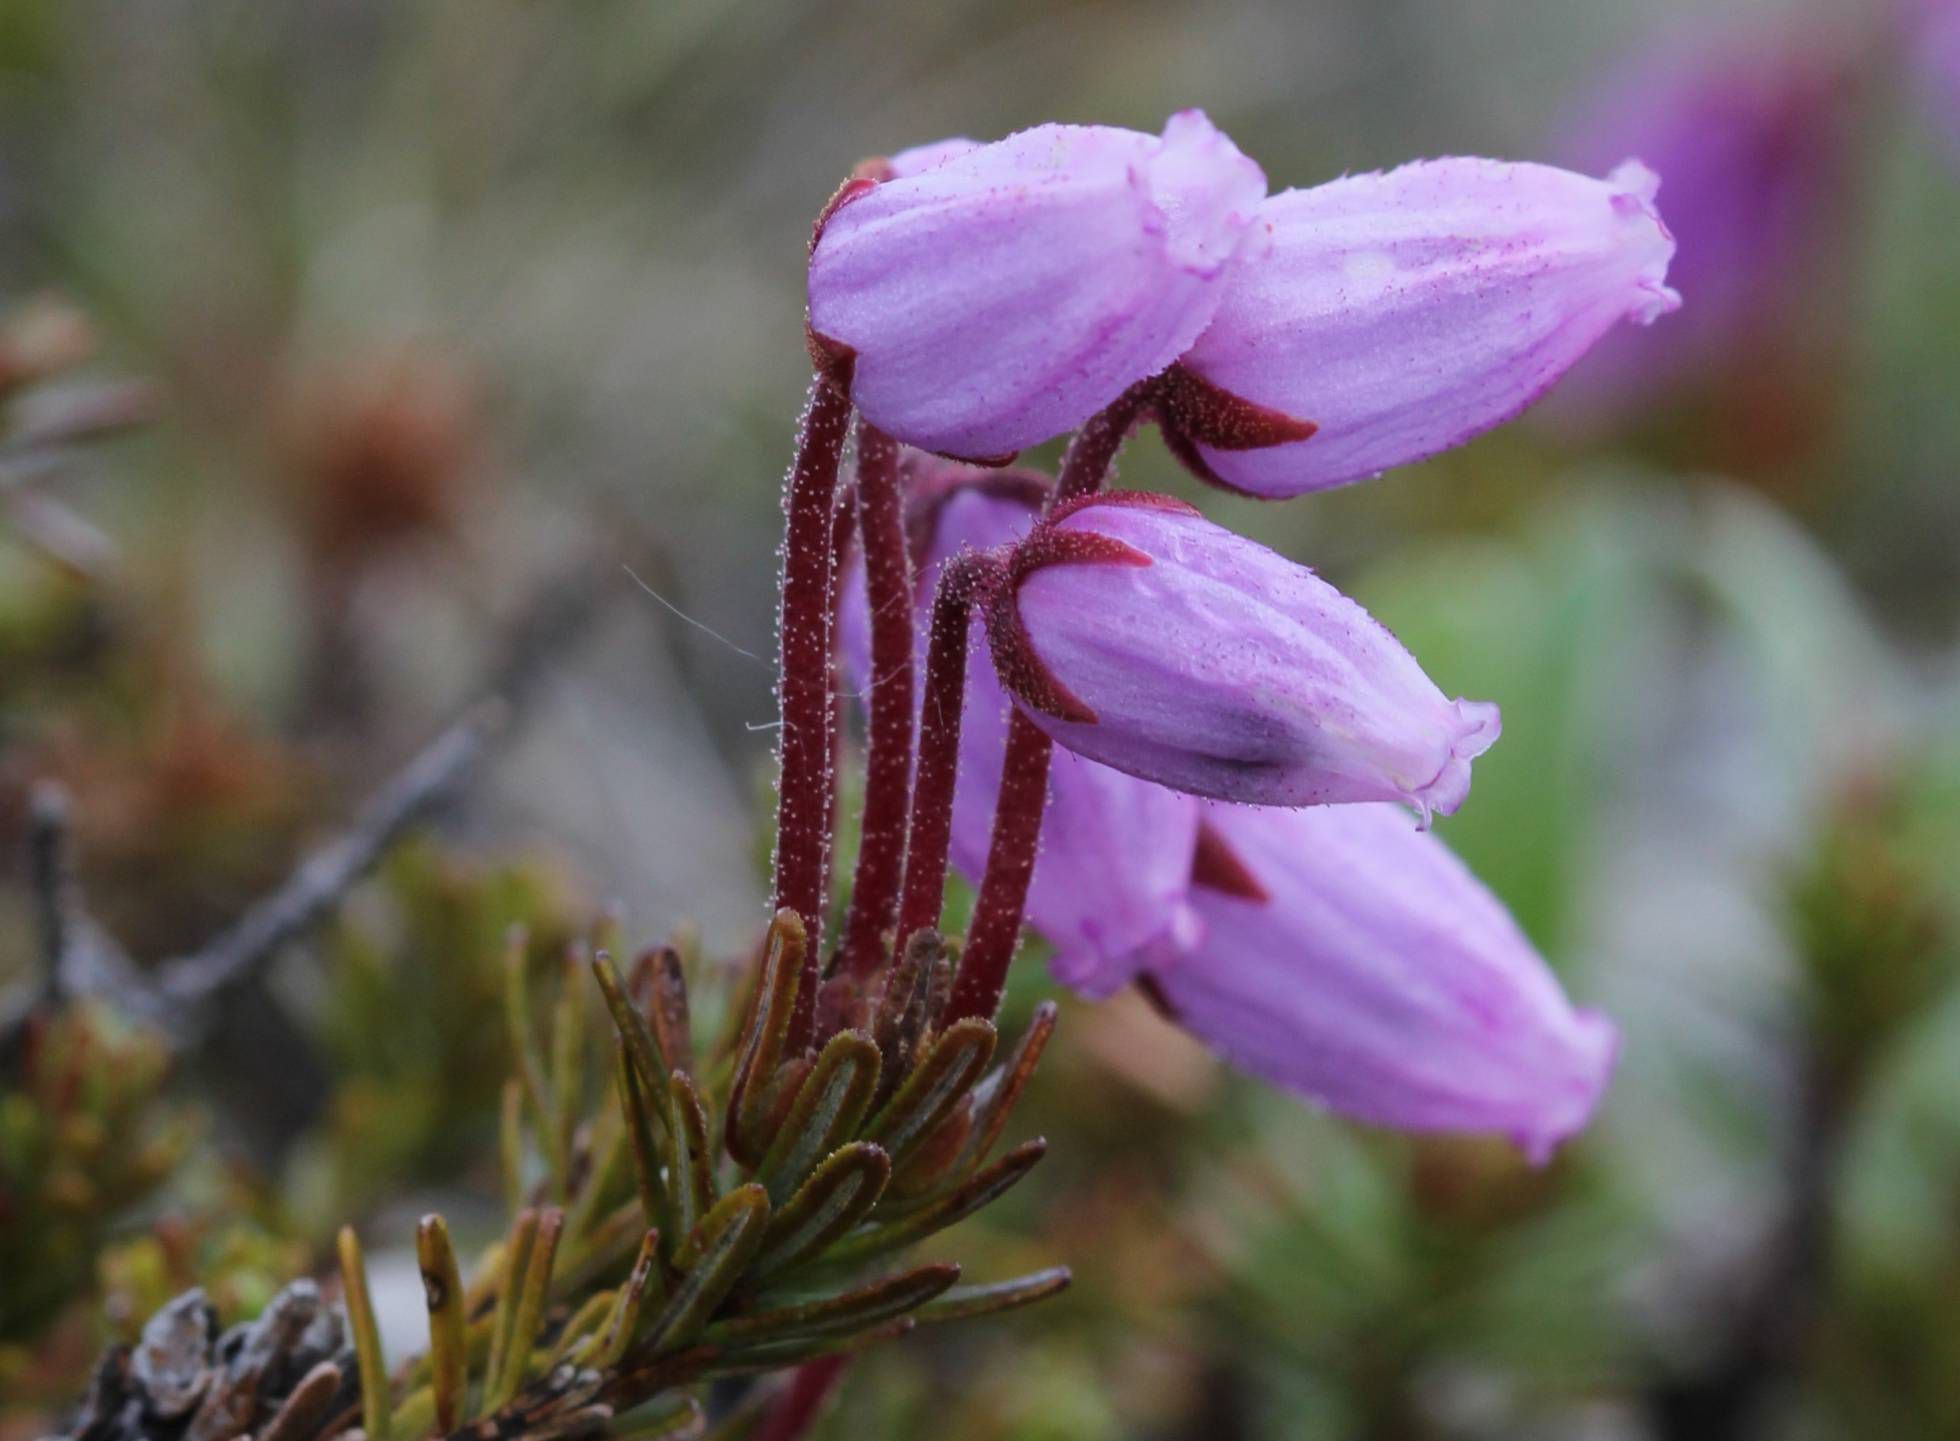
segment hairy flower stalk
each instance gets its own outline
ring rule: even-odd
[[[1026,918],[1055,947],[1050,965],[1058,980],[1082,990],[1106,975],[1106,958],[1136,951],[1165,936],[1185,933],[1192,921],[1186,895],[1200,807],[1196,798],[1136,780],[1063,750],[1052,753],[1038,859],[1026,897]],[[1033,473],[977,469],[915,457],[908,469],[909,524],[919,560],[912,612],[921,642],[930,625],[933,586],[946,563],[964,551],[984,551],[1018,542],[1035,523],[1050,488]],[[950,845],[951,867],[979,887],[992,845],[993,822],[1003,777],[1013,708],[984,655],[968,667]],[[860,566],[846,580],[842,614],[842,657],[851,688],[862,692],[871,677],[867,592]]]
[[[955,788],[958,780],[972,604],[992,573],[993,561],[970,551],[948,564],[940,575],[932,606],[907,857],[894,955],[903,953],[915,933],[938,926],[942,910],[953,824]]]
[[[1153,381],[1146,380],[1134,385],[1111,404],[1088,419],[1070,442],[1048,506],[1052,507],[1102,490],[1114,469],[1116,457],[1132,433],[1149,412],[1155,389]]]
[[[841,941],[840,970],[860,981],[883,962],[886,932],[895,924],[904,863],[910,797],[915,699],[913,677],[914,639],[910,562],[899,482],[898,444],[866,421],[858,427],[857,513],[868,607],[869,665],[864,684],[869,721],[865,787],[858,859]]]
[[[1019,941],[1040,843],[1043,811],[1048,803],[1053,740],[1021,711],[1015,710],[1009,720],[990,844],[950,1008],[955,1016],[990,1016],[997,1007]],[[1088,497],[1102,489],[1123,443],[1143,415],[1150,391],[1141,382],[1087,422],[1068,448],[1050,508],[1066,497]],[[1004,576],[995,569],[989,598],[1000,593]]]
[[[843,755],[844,702],[839,653],[839,615],[843,577],[848,566],[858,532],[855,476],[848,480],[841,479],[834,495],[830,529],[829,560],[826,582],[824,789],[827,810],[822,864],[818,892],[825,914],[833,893],[833,841],[840,825],[840,787],[838,781]]]
[[[780,767],[775,858],[776,906],[808,918],[813,933],[820,933],[825,869],[831,829],[831,693],[832,525],[838,474],[850,419],[847,369],[820,369],[813,380],[785,498],[786,526],[780,587],[779,636]],[[815,959],[811,954],[812,982],[804,994],[814,993]]]
[[[991,1016],[996,1011],[1020,937],[1027,897],[1035,868],[1054,742],[1017,710],[1010,720],[990,850],[948,1010],[954,1017]]]

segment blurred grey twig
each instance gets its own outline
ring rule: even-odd
[[[199,1039],[213,1022],[217,1000],[257,975],[280,950],[320,920],[373,867],[404,832],[453,795],[535,692],[541,674],[588,625],[607,597],[621,593],[614,565],[588,560],[541,586],[508,626],[493,651],[480,699],[377,787],[345,827],[307,855],[280,884],[244,911],[239,918],[197,950],[165,960],[147,975],[89,915],[69,870],[66,798],[53,786],[38,788],[28,835],[43,971],[43,983],[23,1014],[0,1024],[0,1056],[9,1052],[25,1017],[40,1006],[78,995],[105,994],[127,1013],[159,1025],[180,1048]]]
[[[132,430],[150,422],[156,411],[154,390],[139,382],[111,382],[34,393],[18,404],[34,401],[32,412],[0,442],[0,506],[22,541],[57,564],[84,576],[96,576],[114,560],[118,550],[111,539],[72,508],[45,492],[39,482],[58,476],[71,462],[77,445]]]
[[[0,489],[36,479],[60,467],[70,446],[114,436],[147,425],[156,418],[158,407],[155,388],[141,381],[120,381],[42,388],[17,404],[30,410],[0,445]]]
[[[345,829],[304,859],[280,886],[246,910],[237,921],[197,951],[162,963],[154,983],[170,1011],[185,1018],[200,1016],[213,997],[255,971],[281,947],[311,926],[377,863],[392,842],[455,788],[505,724],[507,706],[493,699],[471,709],[382,784]]]
[[[68,867],[65,798],[52,786],[37,787],[28,837],[41,951],[46,969],[38,993],[23,1012],[0,1027],[0,1055],[10,1054],[22,1024],[37,1009],[78,995],[103,994],[130,1014],[159,1025],[179,1047],[198,1038],[209,1021],[214,1000],[258,971],[280,948],[310,927],[370,870],[399,836],[455,790],[504,726],[507,706],[493,699],[477,705],[441,733],[377,789],[346,828],[308,855],[281,884],[202,948],[164,962],[146,976],[85,910]]]
[[[70,917],[74,906],[73,884],[68,863],[68,804],[65,792],[55,783],[43,782],[34,787],[30,796],[28,842],[30,878],[33,893],[38,946],[41,963],[41,992],[44,1002],[58,1002],[62,995],[71,931]]]
[[[115,997],[135,1014],[157,1021],[163,1009],[150,984],[116,941],[88,914],[72,867],[69,799],[59,784],[43,780],[31,791],[28,838],[29,866],[41,969],[40,983],[28,1000],[26,1014],[77,995],[107,994]],[[0,1056],[8,1055],[15,1024],[0,1024]]]
[[[28,851],[41,973],[19,1010],[0,1018],[0,1074],[11,1072],[30,1019],[76,995],[111,994],[130,1014],[159,1023],[164,1019],[160,1003],[144,977],[110,935],[87,915],[69,859],[69,809],[65,792],[52,782],[35,785],[30,800]]]

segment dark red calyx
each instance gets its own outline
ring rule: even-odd
[[[1317,432],[1317,423],[1238,397],[1177,362],[1156,381],[1156,402],[1161,423],[1168,429],[1174,428],[1191,440],[1217,449],[1232,451],[1260,449],[1307,440]]]
[[[1270,902],[1271,896],[1243,860],[1211,825],[1201,822],[1192,864],[1191,882],[1195,886],[1201,886],[1227,895],[1261,904]]]
[[[825,378],[848,396],[852,382],[857,354],[855,348],[818,332],[806,322],[805,329],[806,347],[816,373]]]
[[[942,459],[987,470],[999,470],[1011,466],[1019,456],[1020,451],[1011,451],[994,455],[982,456],[968,456],[937,452]]]
[[[1221,478],[1205,459],[1199,446],[1228,451],[1259,449],[1306,440],[1317,432],[1317,424],[1248,400],[1223,389],[1177,362],[1155,380],[1154,406],[1166,447],[1194,475],[1212,485],[1235,494],[1268,500]]]
[[[1085,508],[1104,505],[1119,507],[1154,510],[1189,516],[1202,515],[1197,508],[1177,497],[1157,492],[1126,490],[1088,492],[1062,501],[1045,517],[1044,526],[1052,527]]]
[[[1020,587],[1030,575],[1049,566],[1069,564],[1112,564],[1143,567],[1153,563],[1148,555],[1116,538],[1089,531],[1061,530],[1045,520],[1011,551],[999,580],[983,599],[991,654],[1002,685],[1031,709],[1064,721],[1094,725],[1099,720],[1096,712],[1062,683],[1035,649],[1023,623],[1019,603]]]
[[[842,183],[821,209],[814,221],[809,246],[810,253],[814,253],[830,220],[846,205],[868,193],[878,185],[879,179],[855,173]]]

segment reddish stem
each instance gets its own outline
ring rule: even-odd
[[[1011,718],[987,862],[945,1022],[970,1016],[990,1018],[995,1014],[1019,940],[1047,802],[1053,743],[1017,706]],[[1117,452],[1154,402],[1155,381],[1139,382],[1081,427],[1069,446],[1046,514],[1073,500],[1099,492],[1112,472]]]
[[[815,1002],[819,934],[823,916],[823,881],[830,821],[830,612],[833,508],[838,473],[851,411],[847,382],[834,372],[819,371],[813,381],[788,485],[779,624],[780,774],[775,869],[776,907],[792,909],[804,921],[810,937],[799,1001],[800,1038],[807,1037],[809,1025],[801,1013]]]
[[[846,1355],[831,1355],[807,1362],[796,1369],[783,1393],[777,1397],[749,1437],[749,1441],[799,1441],[809,1433],[835,1389],[850,1358]]]
[[[988,858],[964,951],[943,1024],[970,1016],[991,1019],[995,1014],[1019,940],[1047,799],[1053,742],[1016,707],[1010,721]]]
[[[871,657],[868,705],[866,782],[857,865],[841,943],[841,972],[863,978],[877,969],[884,956],[884,938],[895,922],[907,842],[907,814],[910,802],[914,711],[914,645],[913,586],[898,476],[898,446],[888,435],[859,421],[857,513],[864,556]]]
[[[954,559],[943,569],[933,605],[907,853],[894,954],[902,953],[906,940],[917,930],[939,925],[948,866],[965,685],[971,610],[976,590],[991,561],[968,553]]]
[[[831,909],[833,843],[839,828],[839,788],[837,782],[842,754],[843,704],[839,651],[842,580],[847,567],[851,543],[855,534],[856,498],[851,485],[842,485],[835,496],[831,525],[828,589],[825,612],[826,622],[825,835],[819,893],[820,915],[827,918]]]
[[[1067,449],[1048,509],[1102,489],[1113,468],[1118,452],[1154,402],[1157,383],[1154,378],[1137,383],[1080,428]]]

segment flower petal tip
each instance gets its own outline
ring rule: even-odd
[[[1665,283],[1667,272],[1676,252],[1676,241],[1655,204],[1660,187],[1660,175],[1638,159],[1627,159],[1607,176],[1606,184],[1615,189],[1610,202],[1615,212],[1634,226],[1652,231],[1641,243],[1641,249],[1650,253],[1635,282],[1634,298],[1627,311],[1628,319],[1643,326],[1680,308],[1682,300],[1679,292]]]
[[[1453,702],[1456,724],[1449,757],[1432,779],[1408,793],[1408,799],[1417,809],[1420,829],[1428,829],[1432,815],[1452,816],[1468,796],[1471,784],[1471,762],[1484,753],[1499,739],[1502,729],[1500,708],[1493,702],[1470,701],[1460,698]]]
[[[1628,313],[1628,318],[1641,325],[1649,325],[1661,317],[1681,308],[1682,298],[1679,292],[1656,277],[1642,280],[1639,284],[1635,301]]]
[[[1250,228],[1255,211],[1267,194],[1267,179],[1261,167],[1247,156],[1197,108],[1173,113],[1164,127],[1157,152],[1132,174],[1132,181],[1162,221],[1150,227],[1164,245],[1168,258],[1195,278],[1215,280],[1236,255]]]
[[[1608,184],[1625,193],[1623,197],[1648,208],[1652,207],[1660,190],[1661,177],[1649,166],[1637,158],[1629,157],[1613,169],[1606,178]]]
[[[1461,726],[1453,750],[1454,757],[1468,761],[1482,755],[1500,738],[1502,731],[1501,709],[1493,702],[1467,700],[1459,698],[1453,704]]]
[[[1552,1094],[1531,1126],[1513,1131],[1511,1138],[1532,1166],[1542,1167],[1550,1163],[1559,1148],[1589,1126],[1615,1072],[1622,1042],[1618,1027],[1602,1013],[1587,1008],[1575,1011],[1569,1071],[1559,1079],[1547,1081]]]

